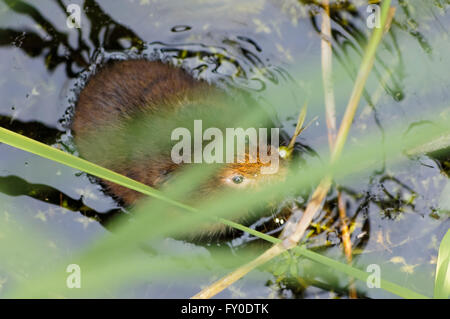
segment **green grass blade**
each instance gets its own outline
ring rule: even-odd
[[[159,191],[151,187],[114,172],[85,160],[34,140],[0,127],[0,141],[14,147],[34,154],[85,172],[94,176],[116,183],[120,185],[166,202],[190,211],[197,211],[192,207],[188,206],[173,200],[164,195]]]
[[[120,185],[158,199],[191,212],[199,212],[195,208],[176,201],[164,195],[160,191],[122,175],[80,158],[47,145],[24,136],[1,127],[0,128],[0,142],[7,144],[14,147],[34,154],[42,157],[68,166],[79,170],[100,178],[116,183]],[[248,232],[255,235],[254,231],[251,229],[223,218],[219,218],[219,221],[231,227]],[[261,233],[260,237],[267,240],[266,235]]]
[[[354,278],[356,278],[362,281],[366,281],[370,274],[370,273],[364,271],[359,269],[337,261],[328,257],[318,254],[304,248],[296,247],[295,249],[301,254],[305,257],[336,270],[344,273]],[[410,290],[410,289],[401,286],[386,280],[382,279],[380,281],[380,288],[381,288],[403,298],[410,299],[426,299],[430,297],[428,297]]]
[[[442,240],[440,245],[439,252],[436,269],[435,285],[434,294],[434,298],[447,299],[450,295],[450,229],[446,234]]]

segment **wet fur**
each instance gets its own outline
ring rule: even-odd
[[[144,144],[151,143],[151,137],[144,140],[127,135],[126,122],[140,117],[159,118],[178,116],[184,119],[187,105],[200,105],[200,113],[202,105],[211,105],[211,101],[217,101],[217,96],[225,96],[223,91],[201,80],[196,80],[183,70],[162,63],[143,60],[113,62],[104,67],[90,79],[85,87],[81,92],[76,106],[72,124],[74,139],[80,154],[83,158],[140,182],[158,188],[175,172],[179,169],[179,165],[173,163],[167,150],[158,152],[145,149]],[[247,158],[246,163],[236,163],[230,164],[196,191],[202,197],[221,189],[233,174],[239,174],[252,179],[259,173],[262,163],[249,163]],[[132,205],[144,195],[108,181],[103,181],[108,191],[118,198],[127,206]],[[214,225],[205,230],[206,236],[226,230],[224,225]],[[219,114],[228,111],[219,103],[215,103],[213,109],[207,111]],[[101,138],[101,132],[110,132],[105,139]],[[129,146],[129,152],[122,151]]]

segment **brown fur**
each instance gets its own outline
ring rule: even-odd
[[[144,144],[151,143],[150,139],[141,141],[127,135],[124,122],[143,115],[153,118],[164,117],[166,113],[175,116],[185,106],[201,101],[208,105],[209,111],[220,117],[225,110],[220,103],[213,103],[218,95],[224,97],[224,92],[203,81],[196,80],[180,68],[175,68],[160,62],[153,62],[142,60],[116,62],[103,68],[91,78],[80,94],[76,107],[72,125],[75,141],[81,156],[94,163],[153,187],[160,187],[170,174],[178,169],[179,165],[173,163],[168,151],[154,152],[145,149]],[[231,175],[239,174],[253,181],[261,180],[260,170],[262,162],[249,163],[248,158],[245,163],[228,164],[215,179],[202,188],[202,194],[229,184]],[[122,200],[127,205],[132,205],[142,196],[141,194],[110,182],[104,181],[109,191]],[[125,147],[130,147],[130,154],[120,151]],[[101,133],[112,131],[102,140]],[[269,175],[262,179],[270,179]]]

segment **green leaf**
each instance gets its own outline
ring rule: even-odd
[[[290,265],[290,275],[295,278],[298,277],[298,266],[294,259]]]
[[[446,234],[442,240],[440,245],[439,252],[436,269],[435,285],[434,294],[434,298],[447,299],[450,295],[450,229]]]

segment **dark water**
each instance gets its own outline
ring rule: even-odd
[[[285,131],[292,135],[300,108],[308,95],[310,108],[308,118],[319,117],[301,136],[301,142],[319,151],[327,143],[321,75],[318,7],[312,1],[274,0],[238,1],[166,1],[146,0],[112,1],[72,1],[83,8],[81,29],[67,29],[66,1],[4,1],[0,3],[0,89],[0,125],[35,139],[76,154],[67,125],[78,91],[91,71],[105,60],[138,57],[164,60],[188,69],[195,75],[222,86],[240,87],[248,91],[267,108],[274,111]],[[427,295],[432,294],[438,244],[450,225],[448,214],[449,182],[438,162],[426,156],[404,160],[401,165],[378,165],[357,180],[339,181],[346,199],[356,266],[382,262],[386,269],[398,268],[401,275],[388,279]],[[361,134],[373,130],[381,143],[386,137],[384,131],[398,123],[406,126],[420,124],[436,115],[449,119],[450,81],[447,74],[450,58],[448,1],[393,1],[398,10],[391,31],[382,46],[349,138],[349,145],[358,145]],[[104,227],[110,217],[121,213],[121,207],[83,173],[2,144],[0,148],[0,221],[9,223],[20,217],[37,230],[52,235],[48,243],[62,249],[67,256],[108,233]],[[256,271],[220,295],[224,297],[318,297],[347,296],[346,278],[330,271],[319,276],[308,261],[301,261],[299,271],[308,284],[303,285],[282,275],[274,276],[268,271]],[[346,106],[368,32],[366,25],[366,5],[357,6],[341,5],[332,9],[335,84],[338,119]],[[324,211],[314,220],[308,245],[322,254],[342,258],[342,250],[335,190],[329,195]],[[204,276],[199,283],[144,283],[138,287],[125,287],[119,295],[130,297],[189,297],[215,278],[213,272]],[[357,287],[361,297],[392,297],[388,293],[361,285]],[[228,245],[238,251],[254,241],[249,235],[231,240]],[[275,216],[258,228],[264,231],[278,229],[282,216]],[[203,251],[203,247],[194,247],[169,240],[168,244]]]

